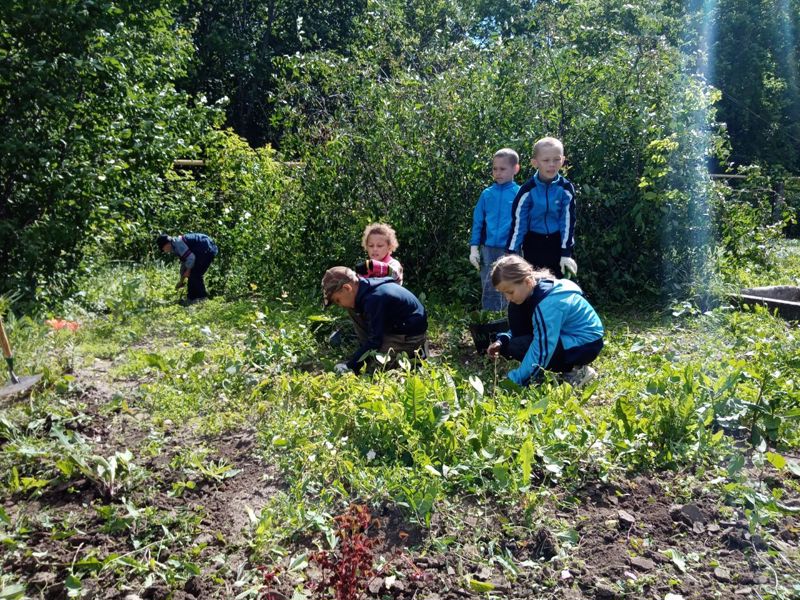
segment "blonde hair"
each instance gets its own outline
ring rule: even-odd
[[[562,142],[558,139],[554,137],[543,137],[536,142],[533,147],[533,158],[535,158],[539,151],[547,147],[553,147],[557,148],[562,156],[564,155],[564,147]]]
[[[519,157],[518,153],[514,150],[510,148],[502,148],[494,153],[493,158],[503,158],[507,159],[512,167],[513,167],[519,164]]]
[[[397,238],[395,230],[389,225],[385,223],[370,223],[365,229],[362,238],[362,246],[366,251],[367,249],[368,238],[372,235],[381,235],[387,238],[389,253],[393,252],[399,248],[399,244]]]
[[[549,269],[543,268],[534,269],[532,265],[518,255],[507,255],[499,259],[492,265],[491,276],[492,285],[496,287],[503,282],[508,282],[514,284],[518,284],[523,282],[529,278],[533,279],[534,284],[541,279],[555,279],[555,276]]]

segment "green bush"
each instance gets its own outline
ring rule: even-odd
[[[111,251],[136,233],[138,225],[155,211],[164,176],[174,158],[196,152],[194,144],[215,119],[215,110],[175,89],[173,81],[183,74],[192,49],[187,30],[176,26],[171,14],[173,0],[119,0],[40,3],[14,0],[4,3],[0,41],[0,190],[0,261],[4,271],[0,292],[18,290],[29,300],[57,301],[68,290],[85,251]]]

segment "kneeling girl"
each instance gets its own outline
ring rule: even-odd
[[[536,270],[522,258],[516,255],[510,255],[501,258],[493,264],[491,275],[492,284],[509,302],[508,314],[511,331],[498,335],[497,340],[487,348],[487,354],[494,359],[501,355],[521,361],[520,367],[509,372],[508,378],[522,386],[542,378],[542,369],[564,374],[564,379],[574,385],[582,385],[595,376],[594,370],[588,366],[599,354],[603,346],[604,329],[599,317],[576,284],[566,279],[556,279],[549,270]]]

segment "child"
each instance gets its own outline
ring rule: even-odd
[[[344,373],[351,370],[358,373],[363,365],[361,358],[367,351],[376,350],[385,353],[390,351],[414,353],[420,350],[425,357],[427,322],[426,311],[416,296],[389,277],[381,278],[363,278],[347,267],[339,266],[327,270],[322,279],[322,287],[324,306],[332,303],[347,309],[353,321],[360,343],[358,348],[347,362],[337,364],[334,368],[337,373]]]
[[[553,280],[549,271],[535,270],[524,258],[510,254],[498,260],[493,266],[491,276],[493,285],[509,300],[509,323],[512,331],[499,335],[497,340],[487,348],[487,355],[496,359],[499,354],[520,360],[520,366],[508,373],[508,378],[522,386],[540,378],[543,369],[564,374],[563,379],[576,387],[586,383],[596,376],[595,370],[588,366],[598,355],[603,346],[604,329],[599,317],[575,283],[565,279]],[[515,331],[524,315],[530,319],[531,333],[521,330]],[[515,304],[517,312],[512,320],[512,308]]]
[[[535,142],[531,164],[537,171],[519,190],[512,206],[510,233],[507,243],[507,252],[518,253],[521,245],[524,258],[534,266],[547,268],[561,278],[566,270],[577,275],[577,265],[572,256],[574,241],[575,209],[574,185],[558,173],[565,161],[562,142],[552,137],[545,137]]]
[[[495,183],[482,192],[474,209],[469,261],[480,271],[482,287],[482,309],[487,310],[503,310],[508,305],[502,294],[498,293],[491,284],[490,273],[491,265],[504,254],[510,233],[512,205],[520,187],[514,180],[514,176],[519,172],[519,155],[511,148],[503,148],[494,153],[492,164],[492,175]]]
[[[390,225],[383,223],[371,223],[365,228],[362,239],[362,246],[367,253],[368,259],[357,264],[355,269],[358,274],[368,278],[379,277],[391,277],[401,286],[403,282],[403,269],[401,263],[391,255],[399,246],[395,230]]]
[[[207,293],[204,282],[203,276],[218,252],[217,246],[209,236],[201,233],[189,233],[176,237],[171,237],[165,234],[160,234],[155,241],[158,249],[165,253],[172,253],[179,257],[181,263],[179,280],[176,285],[176,289],[182,288],[188,278],[187,302],[192,303],[207,298]]]

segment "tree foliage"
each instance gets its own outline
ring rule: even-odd
[[[724,0],[717,3],[715,12],[707,16],[707,26],[714,42],[709,49],[711,68],[710,81],[722,91],[719,114],[721,120],[727,124],[733,150],[731,159],[740,165],[758,162],[767,165],[780,165],[797,174],[800,170],[800,58],[800,3],[796,0]]]
[[[140,258],[152,252],[152,233],[203,230],[219,241],[217,291],[316,289],[321,271],[334,264],[353,264],[361,254],[360,235],[366,222],[386,219],[397,228],[409,287],[450,300],[477,299],[477,278],[466,259],[471,212],[482,188],[490,183],[490,157],[498,147],[518,149],[524,165],[519,180],[533,175],[529,162],[533,141],[547,134],[563,138],[568,158],[567,174],[579,187],[576,255],[582,285],[592,294],[623,299],[644,292],[655,295],[701,292],[720,266],[764,256],[754,241],[775,233],[764,203],[764,171],[752,170],[745,195],[708,181],[708,167],[751,156],[791,160],[797,80],[786,57],[797,47],[788,29],[753,53],[765,90],[743,80],[726,41],[750,26],[755,40],[769,29],[744,17],[769,13],[767,2],[751,7],[729,0],[715,14],[665,1],[579,0],[352,0],[324,5],[313,1],[145,0],[145,6],[124,0],[63,0],[45,5],[14,0],[2,14],[0,53],[0,234],[0,258],[10,274],[1,287],[57,297],[78,265],[91,269],[93,257]],[[737,136],[756,137],[727,107],[725,93],[736,81],[762,100],[763,115],[774,125],[761,155],[737,145]],[[172,173],[169,165],[177,157],[205,157],[206,171]],[[212,129],[225,101],[230,131]],[[707,36],[712,19],[717,19],[718,38]],[[798,0],[781,0],[784,14]],[[726,131],[735,142],[731,155]]]
[[[287,78],[279,96],[278,113],[287,134],[280,142],[285,151],[299,154],[308,164],[302,186],[306,202],[294,216],[312,243],[306,253],[315,273],[335,262],[350,263],[358,253],[358,233],[367,221],[385,218],[397,226],[410,286],[458,297],[468,296],[476,287],[465,257],[471,211],[482,187],[490,183],[489,164],[493,151],[502,146],[516,147],[526,165],[534,140],[548,134],[563,138],[569,160],[568,174],[580,187],[576,256],[584,268],[583,282],[596,292],[665,291],[684,289],[700,276],[709,252],[712,196],[705,172],[708,159],[723,149],[714,125],[714,94],[680,52],[682,23],[656,2],[639,3],[578,1],[570,3],[539,3],[524,13],[525,27],[515,27],[515,16],[501,22],[450,8],[429,33],[414,28],[404,3],[376,2],[359,29],[370,35],[345,57],[331,53],[318,53],[285,59]]]
[[[281,56],[322,49],[341,50],[353,38],[354,17],[362,13],[366,6],[366,0],[343,0],[335,2],[312,0],[295,0],[279,2],[275,0],[190,0],[180,11],[180,20],[193,25],[193,38],[196,48],[189,74],[180,83],[193,94],[205,93],[214,100],[227,99],[227,123],[237,133],[246,138],[255,146],[261,146],[275,135],[270,123],[269,96],[277,82],[274,60]]]
[[[192,48],[185,31],[174,28],[172,0],[63,0],[43,3],[26,0],[5,1],[0,23],[0,263],[5,273],[0,290],[16,289],[43,298],[63,292],[87,245],[115,245],[142,233],[141,225],[157,207],[164,176],[174,157],[192,154],[203,130],[211,122],[212,112],[176,90],[173,82],[182,75]]]

